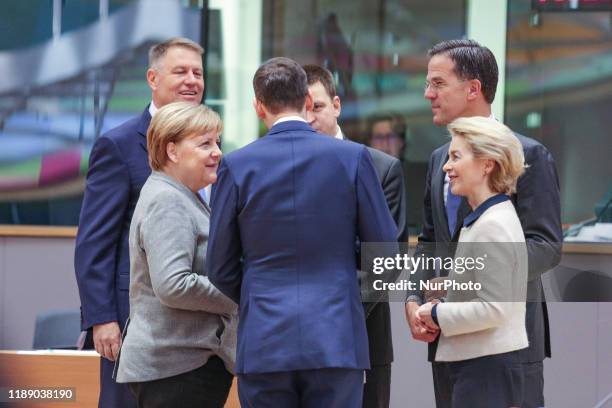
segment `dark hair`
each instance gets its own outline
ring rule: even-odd
[[[308,85],[313,85],[320,82],[325,89],[328,95],[332,100],[336,95],[336,89],[333,76],[331,72],[327,69],[318,65],[309,64],[303,66],[304,71],[306,72]]]
[[[455,66],[454,70],[459,78],[466,80],[478,79],[481,84],[481,89],[486,101],[490,104],[494,101],[498,80],[498,68],[495,57],[488,47],[481,46],[477,41],[466,39],[456,39],[441,42],[437,44],[428,51],[428,55],[432,57],[439,54],[446,54],[453,61]]]
[[[370,141],[372,136],[372,131],[375,124],[381,122],[390,122],[391,128],[394,134],[395,134],[403,140],[405,139],[406,127],[405,121],[400,116],[392,114],[375,114],[367,118],[368,134],[368,145]]]
[[[291,59],[283,57],[277,57],[269,60],[262,64],[255,73],[253,80],[253,85],[256,99],[260,101],[271,113],[276,114],[288,109],[294,109],[298,111],[303,110],[308,90],[306,74],[301,66],[296,62]]]

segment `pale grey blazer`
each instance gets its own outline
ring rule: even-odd
[[[154,171],[143,186],[132,219],[129,238],[130,258],[130,316],[118,363],[117,382],[143,382],[169,377],[193,370],[204,365],[211,356],[218,355],[224,362],[227,369],[232,371],[235,358],[237,315],[237,305],[214,287],[207,278],[205,268],[209,226],[210,208],[185,186],[164,173]]]
[[[456,361],[519,350],[528,347],[528,341],[525,323],[525,304],[528,278],[527,249],[522,228],[512,202],[508,200],[489,207],[470,227],[462,227],[454,260],[484,257],[482,270],[474,267],[469,270],[454,268],[447,277],[457,283],[481,283],[481,290],[449,289],[446,303],[442,303],[437,306],[437,316],[441,332],[435,359],[439,361]]]

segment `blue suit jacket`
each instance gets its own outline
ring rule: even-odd
[[[356,271],[355,236],[362,241],[396,242],[396,227],[388,208],[369,154],[364,146],[318,134],[304,122],[290,121],[275,125],[265,137],[224,157],[219,169],[212,214],[207,266],[209,278],[221,291],[240,305],[240,311],[236,371],[243,374],[312,369],[330,367],[361,369],[369,368],[367,336]]]
[[[111,130],[97,139],[91,152],[86,185],[80,216],[75,253],[75,269],[81,302],[82,318],[82,326],[84,330],[101,323],[116,321],[123,327],[129,314],[129,257],[128,240],[131,218],[142,187],[151,172],[148,162],[146,143],[146,134],[151,118],[147,107],[142,114]]]

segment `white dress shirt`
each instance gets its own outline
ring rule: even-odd
[[[289,116],[281,117],[273,123],[272,127],[280,123],[290,121],[300,121],[306,123],[308,122],[302,117],[297,115],[291,115]]]
[[[153,101],[151,101],[149,105],[149,112],[151,116],[152,117],[153,117],[155,113],[159,110],[155,105]]]
[[[334,137],[337,139],[342,140],[344,140],[344,136],[342,132],[340,127],[337,124],[337,131]]]

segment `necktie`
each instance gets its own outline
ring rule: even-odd
[[[450,184],[449,183],[448,188],[446,206],[446,210],[449,230],[451,237],[453,236],[456,228],[458,210],[461,202],[461,197],[456,195],[452,193]]]

